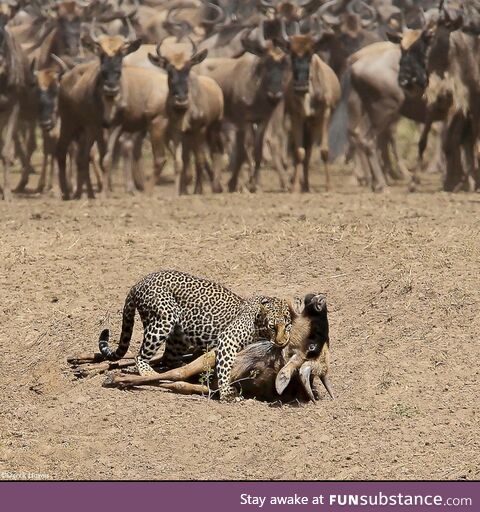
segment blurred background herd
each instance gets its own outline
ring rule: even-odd
[[[413,192],[421,182],[421,172],[439,174],[444,191],[474,190],[480,187],[477,144],[480,114],[479,1],[381,0],[145,0],[40,1],[0,0],[0,117],[2,170],[1,197],[11,200],[15,195],[48,194],[66,199],[109,195],[114,187],[130,193],[149,191],[173,178],[177,194],[270,190],[310,192],[310,172],[322,174],[319,191],[331,189],[330,168],[340,165],[346,169],[344,180],[381,192],[397,181]],[[270,169],[267,186],[264,168]]]

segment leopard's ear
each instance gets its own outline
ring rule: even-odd
[[[262,297],[261,300],[261,304],[263,305],[267,305],[270,301],[271,300],[267,297]]]

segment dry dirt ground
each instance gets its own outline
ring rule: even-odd
[[[0,311],[2,356],[0,366],[0,475],[32,473],[54,479],[480,479],[480,369],[479,262],[480,194],[439,194],[439,178],[431,178],[418,194],[407,194],[403,185],[379,196],[345,186],[345,175],[335,175],[335,192],[322,193],[319,178],[314,179],[318,194],[298,195],[272,193],[175,198],[172,185],[157,188],[152,197],[126,197],[118,186],[112,199],[63,203],[55,198],[20,198],[10,204],[0,203]],[[65,360],[68,355],[96,349],[99,331],[108,317],[114,338],[118,338],[124,298],[130,287],[146,273],[164,268],[176,268],[220,281],[242,294],[264,293],[287,297],[312,291],[326,292],[329,298],[332,346],[332,380],[338,400],[323,399],[315,405],[276,408],[254,401],[232,404],[168,394],[152,387],[130,392],[102,388],[103,376],[76,381]],[[138,350],[141,335],[138,319],[131,348]],[[273,174],[265,178],[276,186]]]

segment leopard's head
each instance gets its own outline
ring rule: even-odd
[[[261,308],[260,319],[261,333],[276,345],[280,347],[284,347],[289,343],[292,324],[291,310],[287,301],[274,297],[263,297],[261,300]]]

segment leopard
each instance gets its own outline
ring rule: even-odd
[[[124,357],[130,345],[135,319],[135,312],[138,311],[144,329],[142,345],[135,359],[137,372],[143,376],[156,373],[150,364],[152,358],[164,344],[162,365],[169,368],[181,366],[184,357],[193,348],[195,352],[206,351],[216,347],[216,370],[220,400],[229,401],[238,398],[235,388],[230,381],[230,375],[237,353],[248,345],[262,339],[280,347],[287,346],[292,326],[292,309],[285,299],[260,295],[244,298],[217,282],[176,270],[162,270],[147,275],[131,288],[127,295],[123,310],[120,340],[115,351],[109,347],[110,330],[105,328],[100,334],[99,349],[105,360],[116,361]]]

